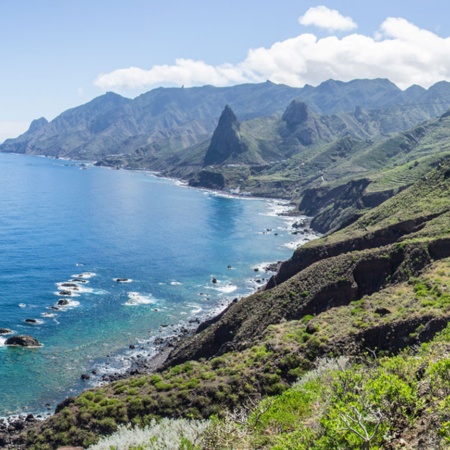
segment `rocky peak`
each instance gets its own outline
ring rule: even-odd
[[[311,113],[307,105],[303,102],[297,99],[293,100],[283,114],[282,119],[286,124],[289,129],[294,129],[299,125],[307,121],[311,117]]]
[[[240,124],[236,116],[230,107],[226,105],[219,119],[218,124],[214,132],[209,146],[204,159],[204,166],[224,163],[229,158],[243,152],[247,149],[245,145],[241,140],[239,132],[240,130]]]
[[[33,120],[30,125],[28,132],[35,132],[42,128],[43,127],[48,124],[48,120],[43,117],[41,117],[41,118]]]
[[[219,119],[218,125],[216,131],[220,131],[221,129],[225,130],[231,128],[235,128],[239,132],[240,124],[235,114],[229,106],[230,105],[226,105]]]

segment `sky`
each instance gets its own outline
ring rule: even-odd
[[[110,90],[130,98],[160,86],[199,86],[208,84],[221,86],[269,81],[300,87],[309,84],[315,86],[329,79],[347,81],[358,78],[388,78],[403,89],[417,83],[426,88],[439,81],[450,79],[450,3],[443,0],[379,0],[375,1],[353,0],[230,0],[218,2],[203,0],[76,0],[0,0],[0,142],[9,137],[14,137],[25,131],[33,119],[45,117],[50,121],[65,110],[83,104]]]

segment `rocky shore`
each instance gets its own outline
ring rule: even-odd
[[[102,365],[94,367],[86,372],[80,373],[80,379],[86,382],[86,389],[139,375],[155,372],[162,368],[169,355],[176,346],[187,337],[196,334],[217,320],[226,310],[230,304],[237,302],[238,298],[224,300],[212,311],[207,314],[192,317],[185,321],[174,325],[160,325],[159,334],[130,345],[117,355],[109,355]],[[23,414],[0,418],[0,448],[11,449],[17,449],[17,438],[21,432],[39,420],[44,420],[49,417],[52,409],[50,405],[44,405],[47,412],[39,414]],[[282,261],[270,262],[254,268],[255,276],[252,280],[256,291],[262,288],[272,275],[278,271]],[[309,228],[309,220],[300,217],[290,225],[290,232],[293,236],[300,235],[308,236],[308,240],[316,234]],[[61,410],[71,398],[68,398],[56,406],[55,412]],[[122,367],[113,370],[111,366],[117,366],[118,359]],[[286,217],[286,212],[282,213]],[[119,282],[123,282],[121,278]]]

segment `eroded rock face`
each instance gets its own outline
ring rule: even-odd
[[[27,335],[19,335],[17,336],[12,336],[5,341],[5,345],[13,346],[30,347],[39,347],[43,345],[36,339],[31,336]]]

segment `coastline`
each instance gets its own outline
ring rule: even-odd
[[[104,362],[93,367],[86,372],[80,373],[80,377],[84,376],[85,387],[77,395],[85,390],[103,384],[141,374],[145,374],[157,370],[163,364],[171,350],[184,338],[195,333],[199,326],[216,317],[234,301],[239,300],[228,296],[216,307],[206,313],[191,316],[176,324],[167,326],[161,326],[158,334],[149,338],[138,339],[138,344],[124,345],[123,349],[110,357]],[[273,215],[281,216],[287,220],[286,226],[294,241],[290,245],[292,250],[298,246],[318,236],[309,227],[309,220],[304,215],[300,216],[294,211],[289,211],[293,205],[287,200],[274,198],[246,196],[225,192],[190,186],[177,179],[159,176],[153,172],[144,170],[140,171],[159,178],[164,178],[181,186],[199,190],[210,194],[243,200],[263,200],[275,206],[269,213]],[[49,405],[42,405],[41,418],[37,412],[33,414],[26,410],[21,414],[15,414],[0,419],[0,434],[6,432],[15,435],[26,426],[37,420],[44,420],[53,414],[55,409]],[[266,263],[262,262],[254,266],[255,277],[252,281],[253,293],[265,285],[264,277],[269,278],[279,262],[274,261]],[[121,361],[122,367],[118,368],[112,362]],[[74,165],[82,167],[81,161],[73,161]],[[264,270],[269,265],[271,270]],[[299,236],[300,229],[303,233]]]
[[[158,334],[149,337],[137,338],[137,344],[130,344],[117,352],[102,363],[96,364],[87,372],[80,374],[81,378],[87,382],[87,389],[133,376],[147,374],[156,370],[163,364],[172,349],[183,339],[196,333],[198,329],[224,312],[232,303],[240,300],[243,296],[238,297],[223,297],[212,310],[195,314],[175,324],[159,326]],[[309,228],[310,219],[305,216],[291,216],[286,214],[286,210],[277,214],[292,219],[296,217],[298,221],[294,220],[288,225],[289,233],[293,236],[303,236],[287,245],[292,250],[320,236]],[[282,261],[273,261],[271,262],[262,262],[255,265],[253,269],[255,276],[251,281],[253,288],[246,296],[250,295],[264,288],[271,276],[276,273]]]
[[[232,303],[240,300],[240,298],[225,298],[213,309],[205,313],[191,316],[182,321],[172,325],[160,326],[158,334],[147,338],[138,339],[138,344],[124,344],[124,348],[100,363],[95,365],[87,372],[80,373],[80,377],[86,384],[85,388],[76,395],[98,386],[120,380],[127,379],[136,376],[149,374],[157,371],[162,368],[170,353],[184,338],[196,334],[197,330],[201,330],[228,308]],[[60,410],[72,396],[59,403],[54,408],[49,405],[43,405],[41,414],[26,411],[22,413],[0,418],[0,449],[2,440],[2,435],[9,440],[19,435],[23,430],[32,425],[37,421],[44,421]],[[261,263],[254,266],[255,279],[268,278],[275,273],[282,261],[275,261],[271,263]],[[308,227],[306,218],[302,229],[309,240],[319,236]],[[299,229],[295,220],[290,226],[290,231],[295,234]],[[263,288],[264,284],[255,282],[253,291],[249,295]],[[298,246],[303,245],[308,240],[298,240]],[[116,366],[118,361],[122,367]]]

